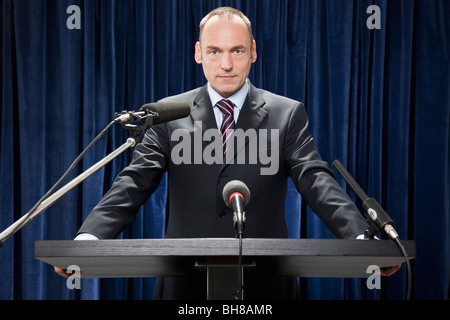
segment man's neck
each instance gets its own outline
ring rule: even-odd
[[[243,105],[247,96],[249,89],[248,79],[247,79],[242,87],[237,91],[229,97],[225,99],[231,100],[239,109],[241,109]],[[211,103],[213,107],[218,101],[219,101],[225,98],[212,88],[209,82],[208,81],[207,87],[208,93],[211,100]]]

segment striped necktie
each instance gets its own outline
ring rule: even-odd
[[[232,134],[235,126],[234,115],[234,105],[231,101],[224,99],[220,100],[216,105],[220,110],[222,112],[223,118],[222,124],[220,130],[222,134],[223,148],[224,155],[226,153],[227,149],[227,142]]]

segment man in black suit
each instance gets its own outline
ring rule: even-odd
[[[168,208],[166,220],[166,238],[234,237],[232,210],[227,207],[222,198],[222,191],[226,183],[232,180],[242,180],[251,191],[251,200],[245,208],[247,216],[245,236],[251,238],[287,238],[288,234],[285,221],[285,201],[288,177],[292,179],[303,199],[337,237],[353,239],[364,233],[367,224],[352,201],[335,180],[328,164],[321,159],[308,128],[308,118],[303,104],[254,87],[247,78],[252,64],[257,60],[256,46],[249,21],[241,12],[231,8],[219,8],[208,14],[200,23],[200,37],[195,46],[195,61],[202,65],[208,83],[203,87],[162,100],[168,102],[186,102],[190,104],[191,112],[189,117],[154,126],[148,130],[142,142],[136,146],[131,164],[120,173],[110,190],[90,214],[79,230],[78,237],[93,237],[100,239],[115,238],[122,230],[133,222],[137,211],[157,187],[164,173],[168,171]],[[295,298],[296,280],[287,278],[256,278],[249,275],[246,279],[246,298]],[[167,278],[159,280],[156,296],[163,299],[180,299],[205,298],[204,276],[199,279]],[[224,119],[235,123],[230,125],[234,132],[227,141],[222,141],[222,134],[218,134]],[[234,110],[232,119],[220,111],[228,105]],[[221,151],[222,142],[226,149],[225,156]],[[227,138],[232,131],[223,134]],[[242,139],[236,143],[239,134]]]

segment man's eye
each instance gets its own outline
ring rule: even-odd
[[[214,50],[210,51],[210,54],[213,55],[217,55],[218,53],[218,51]]]
[[[241,54],[243,51],[239,49],[238,49],[236,50],[235,51],[236,54]]]

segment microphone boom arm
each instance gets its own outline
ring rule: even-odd
[[[371,223],[369,227],[365,232],[365,238],[372,239],[379,230],[383,230],[393,239],[397,238],[398,234],[393,227],[394,222],[392,220],[381,206],[375,199],[368,196],[353,178],[350,174],[344,167],[339,160],[334,160],[333,165],[346,182],[359,198],[362,202],[362,206],[365,210],[366,216]]]
[[[86,179],[111,161],[119,155],[128,149],[135,146],[140,138],[139,136],[138,136],[128,138],[126,142],[121,146],[101,160],[99,161],[84,172],[69,182],[47,198],[33,211],[28,212],[0,234],[0,248],[6,240],[17,232],[41,213],[55,203],[56,201]]]

